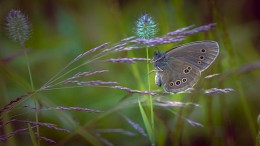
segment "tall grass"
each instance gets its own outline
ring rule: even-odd
[[[225,66],[231,67],[235,70],[240,67],[239,58],[232,44],[226,23],[217,8],[216,1],[212,0],[208,4],[213,21],[199,22],[207,25],[195,27],[198,23],[188,19],[184,10],[186,2],[176,1],[170,3],[174,9],[174,16],[180,18],[172,26],[172,20],[162,22],[168,15],[172,17],[170,6],[163,2],[157,2],[158,6],[164,12],[162,17],[155,17],[158,22],[149,24],[155,29],[149,29],[145,33],[143,27],[136,27],[140,35],[132,36],[117,41],[107,42],[92,42],[96,47],[90,47],[72,57],[71,62],[67,60],[68,56],[62,56],[66,62],[60,70],[54,67],[56,71],[48,70],[49,74],[45,75],[46,70],[52,67],[51,63],[44,67],[35,69],[35,59],[29,50],[30,46],[27,42],[35,38],[30,28],[35,24],[28,24],[28,18],[19,10],[10,10],[9,17],[15,21],[6,25],[10,38],[17,42],[23,53],[17,52],[1,60],[4,69],[8,70],[7,66],[24,54],[25,59],[24,68],[28,68],[27,74],[19,74],[22,80],[14,79],[18,82],[30,83],[31,88],[19,93],[12,86],[13,93],[8,94],[15,96],[0,106],[0,141],[5,145],[18,145],[22,144],[43,145],[51,144],[66,145],[76,144],[81,145],[199,145],[231,145],[239,144],[236,140],[237,131],[234,127],[238,125],[229,121],[230,99],[235,96],[239,97],[240,104],[250,133],[249,139],[246,143],[252,143],[251,140],[258,135],[254,117],[255,113],[247,100],[248,96],[239,75],[232,74]],[[199,39],[211,39],[219,41],[221,53],[217,61],[212,66],[212,70],[208,70],[203,76],[193,92],[181,94],[166,94],[160,87],[155,87],[150,77],[155,75],[150,73],[153,69],[150,62],[152,58],[151,54],[156,46],[162,49],[174,46],[178,44]],[[145,14],[139,18],[144,18],[146,24],[153,18]],[[17,26],[21,29],[15,31],[19,19],[25,22],[19,23],[25,26]],[[57,102],[58,98],[69,102]],[[19,69],[14,69],[9,71],[15,73]],[[52,54],[52,50],[47,50],[47,54]],[[38,27],[34,27],[33,31],[37,32]],[[29,141],[24,143],[21,137]],[[39,73],[42,79],[36,78]],[[68,95],[71,99],[62,97]],[[30,48],[36,52],[40,50]],[[99,6],[101,11],[104,6]],[[159,27],[162,31],[158,33]],[[28,81],[24,80],[29,76]],[[71,94],[66,95],[70,90]],[[218,135],[219,131],[223,136]],[[235,81],[230,81],[230,77]]]

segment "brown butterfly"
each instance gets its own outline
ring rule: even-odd
[[[194,42],[186,44],[173,48],[169,50],[164,53],[158,51],[154,52],[153,63],[156,69],[155,81],[158,86],[162,86],[166,92],[175,93],[184,92],[192,88],[198,81],[201,75],[201,72],[208,68],[215,60],[219,53],[219,47],[217,42],[213,41],[197,41],[199,42]]]

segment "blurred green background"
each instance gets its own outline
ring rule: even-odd
[[[168,45],[157,46],[160,50],[164,51],[183,43],[208,39],[217,41],[220,46],[220,55],[211,68],[203,74],[203,76],[219,72],[220,76],[207,80],[202,78],[198,86],[206,89],[211,88],[234,88],[235,92],[227,94],[208,96],[199,94],[191,95],[167,95],[168,99],[173,101],[192,102],[200,104],[199,108],[181,107],[172,108],[178,114],[204,125],[204,127],[192,126],[163,108],[155,108],[155,133],[157,145],[227,145],[232,146],[239,145],[243,146],[258,145],[257,136],[258,132],[257,119],[260,109],[259,91],[260,87],[259,55],[260,51],[260,0],[200,0],[153,0],[149,1],[127,0],[92,0],[80,1],[58,0],[54,1],[48,0],[41,1],[25,0],[14,0],[10,1],[2,0],[0,6],[1,27],[0,32],[0,55],[1,59],[20,50],[19,44],[12,41],[7,35],[5,23],[5,17],[11,8],[20,10],[27,16],[32,26],[32,34],[25,46],[29,49],[29,58],[34,84],[36,89],[40,87],[74,58],[81,53],[107,42],[115,43],[124,38],[134,35],[135,22],[142,14],[147,13],[152,16],[157,23],[160,30],[158,36],[163,35],[171,31],[194,24],[198,26],[214,22],[218,23],[215,30],[190,36],[182,42]],[[69,134],[41,127],[40,134],[54,140],[60,145],[92,145],[82,132],[73,133],[78,130],[77,126],[85,130],[85,134],[92,129],[107,129],[120,128],[131,131],[135,131],[120,114],[123,114],[144,128],[143,122],[138,105],[134,104],[111,112],[107,112],[120,104],[120,99],[125,96],[126,92],[114,89],[90,87],[46,91],[42,92],[38,95],[40,108],[59,106],[70,107],[83,107],[106,111],[102,118],[95,119],[101,114],[69,111],[55,111],[43,110],[39,112],[39,121],[57,124],[59,126],[73,131]],[[85,66],[71,74],[79,72],[106,69],[110,72],[87,78],[91,80],[101,79],[107,81],[115,81],[126,87],[141,90],[141,84],[147,85],[147,79],[146,62],[141,62],[133,65],[98,62]],[[30,83],[24,55],[20,55],[7,62],[1,62],[0,89],[0,104],[1,108],[16,97],[30,91]],[[137,136],[132,137],[117,133],[108,133],[101,135],[115,145],[150,145],[149,139],[137,133]],[[21,108],[18,106],[1,121],[14,118],[35,121],[34,111]],[[1,145],[33,145],[28,132],[11,138],[6,142],[0,142]],[[146,58],[145,48],[133,51],[121,52],[103,58],[136,57]],[[1,135],[19,128],[27,128],[22,124],[12,124],[1,129]],[[154,85],[154,74],[150,74],[151,90],[163,90]],[[34,106],[32,98],[21,105]],[[137,79],[133,70],[137,68],[141,78]],[[130,99],[135,100],[140,96],[134,94]],[[150,59],[155,48],[150,48]],[[43,140],[40,145],[49,145]],[[94,122],[87,126],[83,126],[89,122]],[[151,63],[150,69],[154,68]]]

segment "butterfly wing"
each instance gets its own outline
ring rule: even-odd
[[[192,66],[196,66],[200,71],[204,71],[206,69],[211,65],[218,55],[219,53],[219,47],[217,42],[211,41],[197,41],[199,42],[194,42],[182,45],[174,48],[165,52],[167,56],[172,57],[179,60],[186,62],[192,65]]]
[[[164,66],[163,70],[159,71],[157,71],[156,76],[156,81],[157,85],[162,86],[166,92],[176,93],[185,91],[191,88],[196,84],[200,77],[200,69],[195,66],[193,66],[189,63],[175,58],[169,58],[171,59],[167,61],[167,65]]]

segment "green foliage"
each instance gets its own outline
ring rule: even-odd
[[[1,125],[0,145],[33,145],[48,145],[55,142],[60,145],[163,145],[259,145],[259,116],[259,84],[260,80],[259,71],[259,23],[256,19],[258,12],[253,9],[254,1],[250,0],[238,2],[234,0],[222,3],[215,0],[194,2],[190,0],[186,1],[174,0],[170,1],[60,1],[30,1],[26,4],[19,1],[1,1],[0,17],[3,25],[0,31],[0,107],[1,113],[0,117]],[[134,35],[141,38],[150,39],[163,36],[172,31],[192,25],[198,26],[205,25],[211,23],[217,23],[215,29],[187,36],[184,40],[155,46],[160,50],[164,51],[187,42],[203,40],[213,40],[218,42],[220,46],[220,54],[215,63],[207,71],[203,73],[199,83],[195,86],[196,90],[190,94],[161,94],[164,90],[154,84],[153,66],[144,59],[151,58],[156,47],[150,47],[149,43],[141,45],[133,41],[145,41],[133,38],[125,41],[120,40]],[[137,58],[136,63],[126,64],[105,62],[110,58],[115,58],[122,62],[132,60],[126,58]],[[213,91],[212,88],[217,88],[220,94],[203,94],[204,91]],[[147,135],[137,132],[134,125],[143,128]],[[120,51],[120,46],[131,47],[128,51]],[[219,74],[211,78],[203,78],[214,73]],[[166,35],[163,39],[177,39]],[[234,92],[225,93],[230,87]],[[114,48],[104,54],[103,50]],[[78,54],[89,53],[83,57]],[[142,16],[138,18],[143,12],[148,12]],[[18,45],[11,40],[18,41]],[[78,60],[73,60],[79,56]]]

